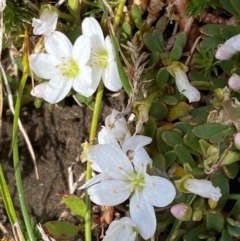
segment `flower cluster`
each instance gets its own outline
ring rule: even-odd
[[[126,122],[125,118],[115,119],[118,113],[115,109],[112,114],[106,118],[106,124],[98,134],[98,139],[99,143],[91,148],[87,155],[88,159],[92,162],[92,168],[100,173],[83,185],[80,189],[88,188],[88,193],[92,201],[98,205],[113,206],[117,205],[129,199],[129,208],[131,219],[122,219],[111,225],[104,240],[117,240],[116,235],[113,239],[113,234],[117,235],[120,229],[125,229],[121,233],[126,232],[130,240],[134,240],[137,232],[145,239],[152,237],[156,230],[156,218],[153,206],[160,207],[164,207],[171,203],[176,195],[176,191],[173,184],[165,178],[157,176],[150,176],[147,172],[147,166],[152,165],[152,161],[143,147],[151,142],[151,138],[140,135],[131,135]],[[125,228],[130,225],[131,227]]]
[[[31,93],[32,95],[43,99],[52,104],[56,103],[64,99],[72,88],[78,93],[86,97],[91,96],[96,90],[101,79],[109,90],[114,91],[121,89],[122,85],[119,76],[115,59],[115,54],[111,40],[109,36],[104,39],[103,33],[99,24],[94,18],[90,17],[83,20],[82,25],[82,31],[83,35],[79,36],[73,45],[67,37],[62,33],[55,30],[57,23],[58,14],[48,9],[44,9],[39,19],[34,18],[32,23],[33,29],[33,33],[37,35],[44,35],[44,45],[47,53],[34,53],[29,56],[29,63],[31,68],[36,75],[41,78],[48,81],[36,86]]]

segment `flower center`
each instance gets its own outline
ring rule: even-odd
[[[91,57],[92,61],[93,59],[92,64],[97,63],[97,65],[99,65],[101,67],[105,68],[108,64],[108,54],[106,50],[104,49],[101,50],[97,52],[91,51],[93,52],[93,56]]]
[[[61,65],[56,66],[56,68],[59,68],[63,76],[65,76],[69,78],[74,78],[78,75],[80,70],[78,64],[72,59],[66,60],[63,56],[62,59],[64,63]]]

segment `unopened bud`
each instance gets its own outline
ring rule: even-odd
[[[181,204],[177,204],[172,207],[170,211],[171,211],[172,215],[176,218],[181,221],[189,221],[191,219],[192,215],[192,210],[191,206],[187,205],[189,204],[182,203]]]
[[[234,136],[234,142],[235,146],[239,151],[240,149],[240,132],[238,133]]]
[[[192,220],[194,221],[198,221],[202,220],[203,214],[203,210],[201,209],[197,209],[193,211]]]
[[[215,209],[218,203],[218,202],[213,200],[209,198],[208,201],[208,203],[211,209]]]
[[[229,78],[228,83],[229,87],[233,90],[240,90],[240,76],[236,74],[234,74]]]

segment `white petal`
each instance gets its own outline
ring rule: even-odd
[[[136,195],[133,195],[130,201],[130,215],[133,220],[136,224],[139,232],[141,236],[145,239],[147,239],[151,238],[154,234],[156,230],[156,218],[153,206],[151,205],[141,197],[137,200],[137,199]]]
[[[84,19],[82,23],[82,31],[83,35],[84,35],[88,37],[93,37],[91,36],[97,35],[102,43],[104,42],[104,38],[102,30],[99,24],[95,18],[91,17],[88,17]]]
[[[215,55],[216,58],[220,60],[227,60],[231,58],[236,52],[236,50],[230,46],[222,45],[220,45]]]
[[[115,60],[115,54],[113,45],[110,37],[108,35],[105,39],[105,47],[108,54],[108,58],[109,62],[111,62]]]
[[[127,186],[127,184],[125,181],[117,180],[108,180],[110,181],[105,181],[94,185],[89,188],[88,189],[88,194],[90,195],[90,199],[95,203],[99,205],[112,206],[118,205],[119,204],[125,201],[129,196],[131,192],[131,186]]]
[[[218,201],[221,196],[222,196],[221,191],[219,187],[214,187],[211,181],[202,179],[198,180],[199,179],[187,179],[184,183],[184,187],[190,192],[194,193],[205,198],[210,198],[215,201]]]
[[[109,144],[99,144],[92,147],[87,154],[88,159],[96,161],[99,166],[103,172],[108,174],[114,178],[114,179],[118,179],[125,180],[127,179],[123,173],[133,173],[133,167],[128,158],[122,151],[121,149],[113,145]]]
[[[58,17],[58,16],[57,12],[53,12],[50,10],[46,8],[45,8],[41,14],[40,19],[37,19],[33,18],[32,25],[34,27],[33,29],[33,33],[36,35],[48,35],[52,33],[56,28]]]
[[[93,185],[94,184],[98,183],[102,181],[103,177],[103,175],[105,174],[101,173],[95,176],[89,180],[84,184],[80,187],[79,186],[78,190],[87,188]]]
[[[106,144],[108,143],[113,145],[117,147],[119,147],[119,145],[115,138],[114,137],[111,132],[107,127],[103,126],[101,130],[98,134],[98,140],[99,144]]]
[[[103,68],[99,67],[98,65],[94,64],[92,67],[92,74],[93,88],[95,88],[95,90],[98,86],[100,82],[102,76]]]
[[[226,41],[224,45],[232,48],[235,49],[236,53],[238,51],[240,51],[240,34],[234,36],[233,37]]]
[[[131,137],[126,140],[125,141],[123,144],[122,148],[124,152],[127,152],[128,150],[135,151],[149,144],[150,142],[151,144],[152,138],[146,136],[140,135],[135,135]]]
[[[44,42],[45,44],[46,51],[50,54],[54,55],[60,59],[62,59],[64,62],[65,58],[66,60],[72,57],[72,45],[69,39],[63,33],[56,31],[54,31],[51,35],[45,36]]]
[[[151,204],[158,207],[164,207],[168,205],[172,202],[176,195],[176,191],[173,184],[169,181],[166,179],[161,177],[153,176],[146,175],[145,179],[145,183],[150,185],[145,187],[142,194],[147,201]]]
[[[133,158],[133,160],[134,168],[137,173],[142,169],[143,169],[142,171],[146,172],[147,165],[150,164],[151,167],[152,165],[152,160],[149,156],[145,149],[144,148],[140,148],[136,151],[134,151]]]
[[[54,76],[59,74],[60,73],[58,68],[55,67],[61,64],[61,60],[60,60],[54,56],[49,54],[37,53],[39,54],[31,54],[29,57],[29,63],[30,67],[35,74],[39,77],[45,79],[50,79]]]
[[[240,90],[240,76],[236,74],[234,74],[229,78],[228,82],[228,86],[233,90]]]
[[[104,68],[103,72],[102,77],[105,87],[112,91],[117,91],[121,89],[122,87],[122,85],[118,71],[117,66],[115,61],[111,62],[110,62],[107,67]]]
[[[60,76],[56,76],[49,81],[47,86],[45,89],[43,96],[44,100],[52,104],[54,104],[64,99],[64,97],[66,97],[70,90],[72,86],[72,81],[63,77],[62,75],[58,75]]]
[[[89,38],[83,35],[79,37],[78,37],[75,43],[74,44],[72,52],[72,56],[75,61],[77,61],[80,67],[83,66],[85,66],[89,60],[91,52],[91,42]]]
[[[43,98],[43,94],[45,89],[47,85],[47,82],[43,82],[45,83],[42,83],[34,87],[31,92],[31,95],[39,98]]]
[[[190,84],[187,76],[185,72],[180,69],[177,69],[176,73],[175,71],[175,79],[176,85],[180,93],[187,97],[190,103],[193,102],[199,101],[201,96],[199,91],[193,86]]]
[[[92,74],[91,72],[92,70],[90,66],[85,66],[79,70],[81,71],[80,72],[78,76],[74,79],[73,83],[73,87],[75,91],[86,97],[88,97],[92,95],[95,91],[97,89],[92,89]]]

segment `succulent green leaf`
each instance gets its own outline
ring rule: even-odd
[[[171,151],[166,152],[164,155],[166,162],[165,166],[166,168],[166,169],[172,165],[176,160],[177,159],[177,155],[175,151],[171,150]]]
[[[226,228],[224,228],[220,239],[219,241],[227,241],[225,240],[229,241],[233,241],[233,240],[232,236],[231,236]]]
[[[212,108],[211,106],[201,106],[203,107],[199,107],[191,111],[190,113],[193,117],[194,118],[190,120],[190,123],[194,125],[200,124],[202,123],[206,123],[208,115]]]
[[[230,13],[236,16],[239,16],[238,11],[233,7],[235,6],[233,6],[231,1],[221,0],[219,0],[219,2],[223,8],[229,12]]]
[[[78,216],[84,218],[87,210],[87,207],[84,201],[77,196],[72,194],[70,195],[64,195],[62,196],[62,200],[71,211]]]
[[[213,36],[211,37],[206,38],[201,41],[200,46],[202,48],[212,49],[216,49],[218,46],[219,45],[224,43],[226,41],[222,38]]]
[[[161,127],[157,129],[156,138],[158,150],[158,152],[163,153],[163,154],[170,150],[170,149],[163,139],[162,135],[166,132],[166,129],[163,127]]]
[[[156,51],[150,53],[148,64],[147,62],[148,67],[153,67],[154,66],[159,62],[160,58],[159,53]]]
[[[192,133],[188,133],[184,136],[183,140],[186,146],[187,146],[191,149],[202,155],[203,155],[202,149],[199,142],[199,138],[197,137]]]
[[[233,226],[227,225],[228,231],[231,236],[238,238],[240,238],[240,228],[239,227],[235,227]]]
[[[64,221],[50,221],[42,225],[42,227],[46,234],[50,236],[56,240],[69,240],[73,238],[77,235],[77,233],[83,229],[83,227],[79,226],[75,226]]]
[[[176,153],[179,159],[180,164],[182,164],[182,165],[186,163],[188,163],[191,168],[195,168],[196,166],[196,165],[190,153],[189,152],[183,145],[179,144],[174,146],[174,150]]]
[[[183,134],[184,135],[192,131],[192,130],[194,126],[193,126],[188,122],[177,122],[174,124],[174,128],[178,128],[177,129],[181,130],[181,131]]]
[[[166,117],[168,113],[168,109],[166,105],[164,103],[160,101],[157,101],[153,103],[150,109],[149,114],[150,115],[154,117],[158,120],[162,120]]]
[[[221,167],[225,174],[229,179],[233,179],[236,178],[237,175],[239,171],[240,167],[238,162],[234,162],[236,163],[233,163],[229,165],[225,166],[221,166]]]
[[[182,144],[184,146],[183,138],[180,135],[173,131],[165,131],[162,136],[163,139],[165,143],[169,145],[170,146],[174,147],[175,145]]]
[[[183,229],[179,229],[174,232],[173,233],[171,236],[172,237],[168,240],[171,241],[181,241],[183,236],[187,233],[187,230]]]
[[[224,219],[223,215],[219,212],[213,211],[214,210],[210,210],[206,212],[206,223],[207,231],[216,231],[218,233],[222,232],[222,231],[224,227]]]
[[[126,22],[125,21],[122,25],[122,28],[123,32],[129,36],[133,35],[132,34],[132,31],[130,23]]]
[[[156,24],[155,28],[161,32],[161,33],[165,33],[164,32],[169,22],[169,19],[164,15],[161,17],[160,17]]]
[[[152,34],[147,32],[147,34],[146,32],[143,36],[143,40],[148,49],[152,52],[156,52],[155,51],[159,53],[163,52],[162,51],[162,50],[158,41],[157,37],[156,37]]]
[[[227,40],[232,37],[238,34],[239,34],[240,30],[239,26],[235,26],[225,25],[225,27],[221,29],[221,31],[220,32],[222,37]]]
[[[225,130],[221,131],[218,133],[212,136],[209,140],[211,143],[219,143],[225,141],[227,137],[232,137],[235,132],[234,128],[233,127],[229,127]]]
[[[170,53],[170,56],[169,56],[172,61],[177,61],[182,57],[183,51],[182,47],[179,45],[174,44],[174,45]]]
[[[165,165],[166,160],[165,159],[164,155],[162,153],[158,153],[154,155],[153,158],[153,167],[158,168],[156,169],[160,169],[164,167]]]
[[[172,95],[165,95],[160,99],[167,105],[168,105],[172,106],[177,104],[178,102],[178,98],[176,96]]]
[[[184,235],[183,240],[184,241],[192,241],[194,240],[199,241],[198,235],[199,236],[201,234],[206,233],[205,223],[203,223],[191,229]]]
[[[161,51],[162,52],[163,52],[164,46],[164,42],[163,35],[161,31],[157,29],[155,29],[152,34],[154,36],[158,43],[160,47]]]
[[[146,123],[145,126],[146,135],[152,138],[154,138],[156,133],[157,127],[156,121],[155,121],[150,118]]]
[[[168,81],[169,77],[169,73],[166,68],[167,67],[163,67],[157,72],[156,79],[157,85],[160,87],[164,86]]]
[[[227,129],[228,127],[222,125],[207,123],[205,124],[204,124],[197,126],[193,128],[193,133],[198,137],[202,139],[204,139],[208,140],[212,138],[212,136],[216,135],[218,133]]]
[[[137,28],[140,29],[143,24],[142,19],[142,15],[140,10],[138,6],[137,5],[133,5],[135,6],[132,6],[131,11],[133,19]]]
[[[170,110],[168,114],[166,119],[170,122],[177,119],[181,117],[189,111],[190,107],[186,102],[179,102],[179,103],[173,106]]]

